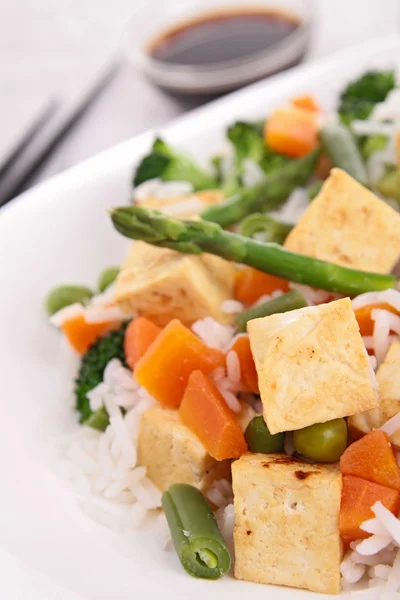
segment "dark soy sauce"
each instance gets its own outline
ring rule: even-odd
[[[170,29],[159,36],[148,48],[149,55],[155,59],[173,65],[200,66],[210,66],[214,64],[240,60],[267,50],[281,42],[291,34],[299,27],[300,23],[295,16],[270,9],[248,9],[244,7],[234,11],[204,15]]]

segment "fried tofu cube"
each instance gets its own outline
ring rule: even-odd
[[[205,254],[197,256],[183,254],[164,248],[155,247],[143,242],[138,241],[133,244],[117,278],[115,286],[115,300],[123,312],[129,315],[143,315],[160,326],[165,326],[172,318],[179,318],[183,324],[188,325],[199,319],[209,316],[222,323],[232,322],[232,315],[225,314],[221,309],[221,304],[233,296],[235,265],[215,256]]]
[[[342,170],[334,168],[319,194],[314,200],[286,239],[284,245],[288,250],[355,269],[384,273],[390,272],[396,264],[400,255],[400,214]]]
[[[224,194],[222,190],[205,190],[194,193],[186,194],[182,196],[169,196],[163,197],[151,196],[135,201],[139,205],[148,208],[158,210],[175,217],[186,218],[192,217],[201,213],[208,206],[221,203],[224,199]]]
[[[342,557],[342,546],[339,531],[339,517],[342,481],[338,467],[300,462],[283,454],[246,454],[232,464],[235,518],[234,538],[235,556],[235,578],[258,583],[290,586],[323,593],[338,593],[340,589],[340,565]]]
[[[349,418],[348,425],[350,433],[354,439],[361,437],[375,428],[380,428],[384,423],[395,415],[400,411],[400,341],[395,341],[391,345],[383,363],[380,364],[377,373],[377,378],[379,389],[379,404],[377,408],[360,414],[355,415]],[[391,434],[391,443],[400,451],[400,429]]]
[[[300,309],[253,320],[248,323],[249,338],[257,372],[264,417],[271,433],[296,430],[316,423],[320,423],[368,410],[377,406],[376,381],[367,359],[367,355],[350,300],[345,298],[330,303]]]
[[[197,436],[181,421],[178,411],[155,406],[144,413],[141,418],[139,433],[138,450],[139,463],[146,467],[147,474],[156,486],[162,491],[166,490],[172,483],[186,483],[194,486],[204,492],[210,487],[215,480],[224,479],[230,479],[230,460],[217,461],[209,455]]]

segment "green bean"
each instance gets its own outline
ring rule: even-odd
[[[315,424],[293,432],[293,442],[296,452],[316,462],[331,463],[337,462],[347,447],[347,427],[346,422],[342,417],[325,423]]]
[[[307,303],[302,294],[298,290],[293,290],[278,297],[255,306],[237,315],[236,320],[239,331],[243,332],[246,331],[247,322],[254,319],[269,316],[273,314],[282,313],[301,308],[306,307]]]
[[[321,130],[321,138],[324,150],[330,158],[335,166],[341,168],[363,185],[368,186],[368,178],[366,169],[354,138],[348,128],[344,124],[331,122],[326,124]]]
[[[239,233],[246,237],[260,239],[262,239],[254,234],[263,234],[262,241],[283,244],[287,236],[294,227],[292,224],[281,222],[268,215],[261,213],[255,213],[248,216],[241,222],[239,229]]]
[[[98,282],[98,288],[100,292],[104,292],[111,284],[113,284],[119,273],[120,269],[117,267],[109,267],[102,272],[99,277]]]
[[[249,423],[245,431],[245,438],[250,452],[257,453],[271,453],[283,451],[284,439],[284,433],[278,433],[274,435],[270,433],[266,424],[262,416],[256,416]]]
[[[93,292],[88,287],[75,285],[61,285],[50,291],[46,299],[45,305],[47,312],[50,316],[69,305],[76,303],[85,304],[93,296]]]
[[[218,579],[230,569],[231,561],[230,553],[220,532],[213,514],[206,500],[199,490],[189,484],[175,484],[170,486],[168,490],[163,493],[162,504],[168,523],[174,546],[183,567],[192,577],[210,579]]]

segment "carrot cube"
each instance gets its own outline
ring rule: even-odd
[[[136,365],[134,373],[135,379],[157,400],[163,405],[170,408],[178,408],[180,404],[191,373],[195,370],[201,370],[207,375],[220,366],[225,366],[225,355],[221,351],[211,348],[201,341],[192,331],[187,328],[178,320],[172,320],[160,333]]]
[[[359,528],[364,521],[374,517],[371,508],[378,500],[396,516],[400,508],[400,492],[369,481],[350,475],[346,475],[343,479],[341,505],[339,521],[339,527],[341,536],[346,539],[360,539],[368,537],[370,535]]]
[[[233,412],[227,405],[215,384],[200,371],[195,371],[190,375],[180,408],[180,415],[184,424],[195,433],[211,456],[217,460],[238,458],[247,451],[247,445],[241,428]]]
[[[396,490],[400,492],[400,469],[397,463],[394,452],[391,445],[389,436],[385,432],[378,430],[373,430],[362,438],[349,446],[343,454],[340,461],[340,469],[343,475],[350,475],[362,478]]]
[[[162,329],[144,317],[138,317],[130,322],[126,330],[124,340],[124,349],[126,362],[132,370],[134,369],[136,364],[145,353],[150,346],[160,333]]]

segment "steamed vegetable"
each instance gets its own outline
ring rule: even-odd
[[[271,453],[280,452],[283,450],[285,433],[280,433],[273,435],[269,432],[268,428],[262,416],[256,416],[251,420],[246,429],[245,434],[245,438],[250,452],[257,453]]]
[[[400,493],[390,488],[353,476],[347,475],[343,477],[343,483],[339,522],[339,528],[341,536],[346,538],[350,541],[356,539],[362,539],[370,536],[368,533],[360,529],[361,524],[375,516],[371,509],[374,504],[379,501],[396,516],[400,509]]]
[[[179,153],[158,137],[154,142],[150,154],[144,158],[135,171],[133,183],[135,187],[150,179],[159,178],[165,181],[186,181],[192,183],[195,190],[209,189],[217,187],[217,183],[213,177],[197,165],[189,158],[184,154]]]
[[[309,200],[313,200],[320,192],[323,186],[324,182],[325,181],[317,180],[310,185],[308,189],[308,196]]]
[[[387,170],[378,182],[377,187],[378,191],[384,196],[395,200],[400,202],[400,169],[395,168]]]
[[[236,318],[236,322],[240,331],[246,331],[247,322],[253,319],[269,316],[273,314],[282,313],[302,308],[307,306],[307,302],[301,293],[297,290],[293,290],[272,300],[267,301],[240,313]]]
[[[339,418],[325,423],[314,424],[299,430],[293,431],[293,442],[296,452],[315,462],[329,463],[333,463],[338,461],[346,449],[347,443],[347,429],[346,420]]]
[[[47,296],[45,303],[47,312],[50,316],[62,309],[72,304],[77,303],[85,304],[93,297],[93,291],[89,288],[85,286],[71,285],[60,285],[50,291]]]
[[[264,126],[264,122],[249,122],[239,121],[228,127],[227,136],[234,148],[237,167],[241,170],[244,160],[249,159],[258,164],[265,173],[269,173],[280,169],[291,162],[287,157],[274,151],[265,144],[263,132]]]
[[[187,328],[178,320],[174,319],[163,329],[136,365],[134,373],[136,380],[157,400],[164,406],[171,408],[178,408],[180,404],[188,382],[190,374],[195,370],[199,370],[208,375],[216,368],[225,365],[225,356],[221,351],[211,348],[202,342],[191,330]]]
[[[251,267],[245,267],[236,274],[235,289],[235,298],[245,304],[252,304],[258,301],[262,296],[269,295],[276,291],[287,292],[289,289],[289,282],[286,280]]]
[[[345,475],[353,475],[379,484],[400,491],[400,471],[389,437],[385,432],[378,430],[373,430],[362,438],[349,446],[341,458],[340,463],[341,472]]]
[[[313,151],[318,146],[318,121],[313,111],[304,109],[292,104],[276,109],[269,117],[266,123],[264,133],[265,144],[273,150],[289,157],[297,158],[302,157]]]
[[[301,95],[295,97],[291,99],[291,104],[303,109],[308,110],[312,112],[317,113],[321,111],[321,108],[316,100],[313,96],[309,95]]]
[[[377,71],[371,70],[349,83],[343,91],[340,97],[340,102],[338,110],[343,122],[348,126],[354,119],[367,119],[377,103],[384,101],[389,92],[396,87],[395,73],[393,70],[385,71]]]
[[[218,579],[229,571],[231,563],[230,553],[221,534],[211,509],[201,492],[194,487],[187,484],[175,484],[170,486],[168,490],[163,493],[162,500],[162,505],[171,534],[174,546],[182,565],[189,575],[199,578],[210,579]]]
[[[123,235],[129,238],[142,240],[156,246],[169,248],[183,253],[198,254],[205,252],[218,255],[227,260],[245,264],[281,277],[318,288],[353,296],[369,291],[376,291],[396,287],[397,281],[393,275],[383,275],[350,269],[291,252],[275,244],[263,243],[226,231],[215,223],[203,221],[183,221],[169,217],[159,212],[135,206],[112,209],[111,218],[115,228]]]
[[[332,161],[335,166],[342,169],[362,184],[368,186],[368,178],[366,169],[354,138],[348,128],[342,124],[332,122],[324,125],[321,130],[321,138],[323,147],[326,153]]]
[[[109,286],[113,284],[117,277],[119,273],[119,267],[110,267],[101,272],[99,277],[98,284],[98,288],[101,293],[105,291]]]
[[[381,151],[385,149],[387,145],[387,137],[383,135],[372,135],[367,137],[361,141],[360,146],[361,153],[364,159],[364,160],[368,160],[372,154],[378,151]]]
[[[374,304],[366,305],[355,310],[355,314],[360,330],[360,334],[363,336],[369,336],[373,334],[374,324],[375,323],[372,318],[372,311],[376,309],[386,310],[395,314],[399,314],[394,307],[388,304],[384,303],[376,303]]]
[[[235,352],[239,360],[240,368],[241,381],[248,389],[248,390],[254,394],[259,395],[258,378],[253,356],[251,350],[249,338],[248,336],[240,335],[235,340],[230,349],[230,350]]]
[[[83,315],[79,315],[63,322],[61,326],[62,332],[76,352],[81,355],[87,352],[90,346],[102,335],[106,332],[119,326],[119,323],[113,322],[88,323],[85,319]]]
[[[190,374],[180,407],[180,415],[183,423],[196,434],[209,454],[217,460],[238,458],[247,451],[247,445],[241,428],[233,412],[228,406],[214,382],[198,369]]]
[[[218,205],[208,207],[200,214],[204,220],[216,222],[224,227],[240,222],[248,215],[261,211],[267,211],[279,207],[288,197],[295,188],[305,184],[313,172],[320,152],[318,148],[306,156],[298,160],[288,162],[279,169],[275,169],[268,173],[262,182],[254,186],[242,189]]]
[[[108,423],[108,418],[104,413],[105,409],[100,409],[94,413],[91,411],[89,400],[86,394],[103,381],[103,372],[108,363],[114,358],[118,358],[125,367],[124,338],[126,325],[124,324],[119,330],[113,331],[98,340],[93,344],[82,358],[80,368],[75,383],[74,391],[76,404],[76,409],[80,414],[80,422],[104,431]]]
[[[146,352],[153,342],[158,336],[162,329],[144,317],[140,316],[131,321],[126,329],[124,341],[124,349],[126,361],[129,367],[133,370],[138,362]]]
[[[265,214],[259,213],[255,213],[248,216],[241,222],[239,229],[240,234],[251,238],[262,239],[262,241],[278,243],[279,244],[283,244],[287,236],[294,227],[292,224],[281,222]]]

